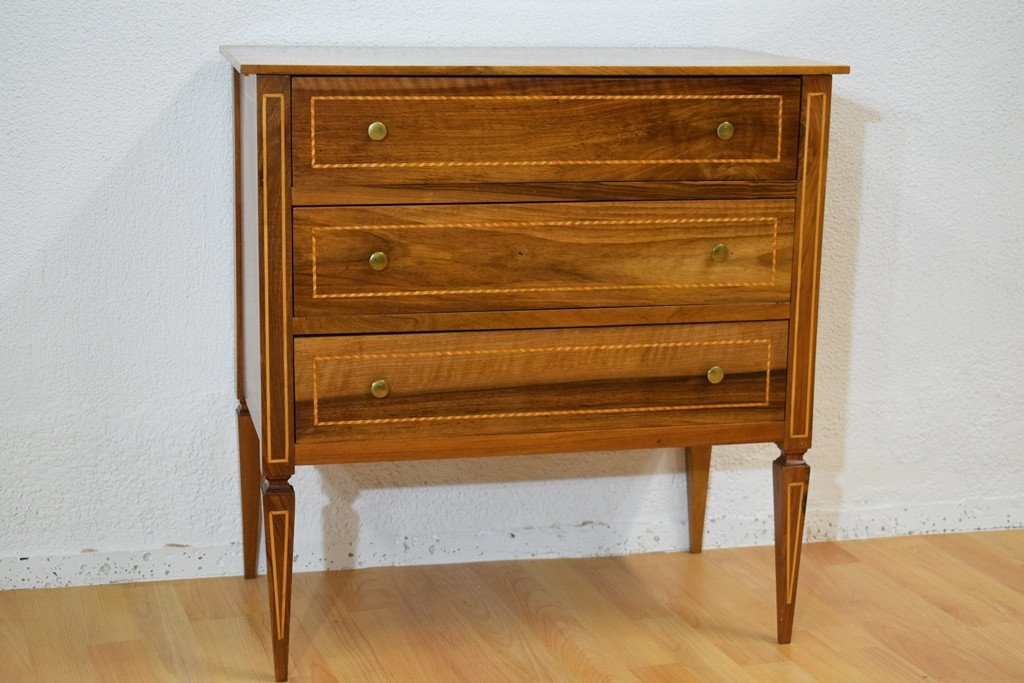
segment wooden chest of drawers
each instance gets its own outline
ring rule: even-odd
[[[666,446],[686,447],[692,552],[700,552],[711,444],[771,441],[783,451],[774,464],[779,643],[791,637],[809,469],[802,457],[810,446],[814,356],[831,76],[848,68],[728,50],[366,50],[335,48],[227,47],[221,50],[235,67],[239,427],[245,574],[255,576],[261,519],[265,529],[276,676],[286,679],[295,499],[289,479],[297,465]]]

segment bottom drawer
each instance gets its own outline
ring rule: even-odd
[[[357,441],[391,437],[408,439],[667,426],[783,421],[787,322],[767,322],[317,337],[295,338],[295,420],[297,441]]]

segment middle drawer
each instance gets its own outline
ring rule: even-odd
[[[423,205],[294,209],[294,309],[297,316],[565,308],[642,305],[783,302],[789,299],[794,207],[790,200],[737,200],[731,201],[550,203],[479,205]]]

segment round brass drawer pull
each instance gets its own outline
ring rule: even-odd
[[[376,141],[383,140],[387,134],[387,127],[383,122],[375,121],[368,126],[368,134],[371,140]]]
[[[708,370],[707,375],[708,381],[712,384],[718,384],[724,379],[725,373],[723,369],[719,366],[715,365]]]
[[[385,398],[390,392],[390,385],[386,380],[378,379],[371,384],[370,391],[375,398]]]
[[[731,122],[725,121],[720,124],[717,128],[717,136],[723,140],[729,140],[734,136],[735,128]]]
[[[729,256],[729,249],[727,245],[721,243],[714,246],[711,250],[711,256],[714,262],[719,263],[724,262]]]
[[[372,253],[368,260],[370,268],[375,271],[381,271],[387,268],[389,263],[389,259],[386,253],[379,251]]]

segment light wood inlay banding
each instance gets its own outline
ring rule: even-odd
[[[262,223],[262,268],[261,286],[263,318],[263,326],[261,333],[263,340],[263,358],[270,358],[270,331],[269,269],[267,263],[267,255],[270,251],[269,230],[269,201],[267,190],[269,185],[267,157],[268,145],[268,101],[272,99],[279,100],[283,109],[283,95],[263,94],[261,101],[261,162],[263,191],[261,195]],[[269,379],[265,372],[262,382],[264,394],[264,410],[263,439],[270,444],[274,419],[270,417],[273,409]],[[273,462],[272,456],[267,456],[268,462]]]
[[[624,344],[548,346],[527,348],[450,350],[372,354],[355,354],[314,356],[312,360],[313,411],[314,426],[332,426],[415,423],[559,416],[639,413],[705,409],[766,407],[770,404],[772,349],[771,339],[737,340]],[[402,360],[470,356],[494,356],[523,354],[589,353],[628,350],[681,348],[690,347],[733,346],[738,345],[763,345],[765,354],[764,401],[675,405],[645,406],[622,408],[548,410],[542,411],[517,411],[431,416],[417,416],[367,419],[319,420],[319,368],[322,363],[362,360]]]
[[[778,232],[778,219],[773,217],[737,217],[733,218],[601,220],[557,221],[523,221],[460,223],[329,226],[315,227],[311,230],[312,294],[313,299],[336,299],[421,296],[532,293],[547,292],[586,292],[628,290],[669,289],[774,287],[776,283]],[[352,231],[379,231],[415,229],[490,229],[534,227],[590,227],[624,225],[637,226],[698,225],[729,224],[733,223],[762,224],[770,226],[772,243],[770,276],[767,280],[755,281],[694,283],[579,285],[491,288],[487,287],[414,290],[389,290],[370,292],[341,292],[319,293],[317,236],[321,233]]]
[[[426,95],[378,96],[334,95],[314,96],[310,98],[310,125],[311,167],[317,169],[372,168],[437,168],[527,166],[567,166],[697,164],[720,163],[779,163],[782,153],[783,123],[783,98],[779,95],[723,95],[542,95],[442,96]],[[317,161],[316,105],[317,101],[339,100],[344,101],[547,101],[602,100],[772,100],[777,100],[777,144],[775,157],[723,158],[623,159],[521,160],[430,161],[426,162],[365,162],[323,163]]]
[[[786,302],[790,298],[794,202],[786,200],[715,200],[683,202],[603,202],[548,204],[401,205],[386,207],[301,207],[294,210],[295,311],[298,317],[335,315],[473,311],[567,309],[677,305],[721,305]],[[367,261],[371,253],[386,252],[390,262],[385,270],[372,271]],[[711,249],[722,242],[730,248],[729,258],[715,262]]]
[[[284,638],[286,622],[286,612],[284,608],[291,581],[288,570],[291,549],[289,545],[290,535],[286,532],[290,527],[290,513],[286,510],[269,511],[267,517],[267,541],[270,545],[270,555],[272,559],[270,569],[270,578],[274,599],[275,610],[274,621],[276,628],[276,638],[279,640]],[[279,528],[283,543],[282,553],[278,555],[276,545]],[[282,519],[280,528],[274,520],[278,518]]]
[[[261,208],[262,212],[262,291],[264,363],[278,355],[277,350],[272,350],[271,325],[271,312],[275,297],[271,297],[270,288],[276,285],[280,288],[278,295],[281,307],[281,319],[280,356],[283,360],[284,390],[287,394],[291,385],[291,369],[288,360],[291,338],[285,321],[290,319],[289,303],[291,283],[284,274],[289,272],[290,262],[286,233],[288,229],[287,178],[286,110],[285,95],[281,93],[264,93],[261,98],[261,144],[262,176]],[[269,464],[284,464],[290,462],[292,438],[288,435],[275,438],[272,414],[277,408],[270,380],[265,377],[263,383],[265,405],[264,416],[265,461]],[[279,262],[280,274],[276,279],[271,271],[270,260],[276,256],[271,253],[274,233],[280,245]],[[271,193],[280,208],[276,226],[270,226]],[[271,102],[275,103],[278,124],[276,132],[269,129],[269,108]],[[268,154],[274,145],[278,155],[276,177],[272,178]],[[280,408],[284,413],[284,425],[291,425],[291,400],[284,399]]]
[[[815,285],[811,288],[810,321],[807,326],[811,330],[809,347],[809,351],[806,356],[812,365],[816,356],[816,334],[818,319],[818,300],[820,288],[818,281],[820,271],[821,241],[823,232],[825,177],[827,148],[822,146],[818,167],[814,197],[813,223],[815,227],[812,251],[813,259],[812,271],[814,275]],[[819,118],[818,127],[820,135],[824,136],[828,128],[828,111],[825,93],[813,93],[808,97],[818,100],[817,113]],[[804,410],[805,436],[809,433],[812,417],[813,401],[807,400]],[[813,382],[813,366],[810,373]]]
[[[684,342],[588,345],[575,345],[517,348],[452,350],[392,353],[315,356],[316,361],[339,361],[360,359],[365,360],[424,358],[530,353],[548,353],[621,350],[739,345],[752,344],[767,344],[770,350],[771,339],[746,339],[740,340]]]
[[[803,180],[797,218],[797,247],[794,257],[793,316],[796,332],[791,337],[790,365],[792,381],[788,385],[788,404],[792,413],[788,419],[787,435],[790,440],[810,440],[812,422],[814,369],[818,313],[819,277],[824,204],[828,118],[828,92],[808,92],[804,98],[806,129],[803,139],[800,175]]]
[[[298,78],[294,80],[295,116],[294,185],[304,191],[342,185],[403,185],[427,183],[472,183],[633,181],[792,180],[796,173],[797,121],[799,102],[799,79],[717,79],[439,78],[386,79],[346,78]],[[371,142],[366,127],[375,120],[387,124],[387,138]],[[726,120],[733,124],[737,135],[725,141],[716,135],[717,127]]]
[[[418,417],[363,419],[353,420],[324,421],[318,422],[315,426],[333,426],[441,422],[486,419],[500,419],[569,416],[625,414],[693,410],[704,409],[747,408],[767,407],[767,402],[735,402],[733,403],[639,407],[631,408],[583,409],[546,411],[526,411]],[[766,394],[768,389],[766,381]]]
[[[792,604],[799,564],[799,556],[802,545],[803,516],[804,512],[804,498],[806,494],[806,482],[790,482],[787,487],[787,496],[786,503],[790,518],[796,522],[786,527],[786,561],[787,583],[787,604]]]

